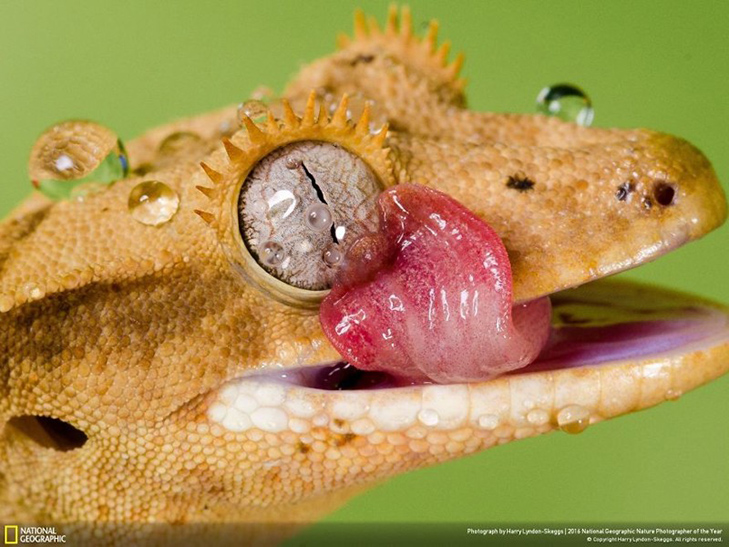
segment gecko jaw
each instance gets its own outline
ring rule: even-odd
[[[615,281],[603,281],[555,295],[552,338],[538,360],[520,370],[488,381],[463,384],[424,384],[378,372],[359,371],[358,378],[343,376],[339,384],[326,381],[327,376],[344,370],[334,363],[250,374],[229,381],[208,400],[207,417],[215,427],[244,436],[252,432],[309,435],[315,430],[366,437],[381,430],[416,436],[433,431],[471,431],[468,436],[499,431],[494,442],[538,434],[577,421],[584,425],[670,400],[729,370],[729,317],[726,310],[678,293]],[[725,358],[708,359],[705,367],[694,366],[711,353]]]

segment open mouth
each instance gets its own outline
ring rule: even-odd
[[[506,250],[491,228],[464,207],[442,194],[422,187],[402,185],[381,194],[379,202],[382,233],[359,239],[348,252],[349,261],[319,310],[323,331],[343,358],[334,362],[250,373],[225,384],[209,408],[209,417],[230,431],[257,429],[273,433],[289,429],[301,434],[319,426],[357,435],[375,431],[412,431],[412,427],[493,429],[507,423],[509,434],[533,434],[556,423],[569,429],[680,396],[683,392],[725,371],[727,364],[709,360],[711,366],[693,370],[692,361],[709,353],[729,351],[729,316],[722,307],[673,292],[637,284],[600,280],[521,304],[512,303],[511,273]]]
[[[646,286],[616,281],[597,281],[580,288],[561,292],[552,296],[552,328],[550,338],[535,361],[509,374],[524,374],[582,367],[592,367],[607,363],[640,361],[689,351],[693,348],[707,347],[729,339],[729,318],[724,311],[707,303],[699,306],[695,298]],[[269,382],[320,390],[352,391],[408,387],[434,384],[426,380],[395,375],[384,371],[362,370],[345,361],[252,374],[241,381]]]
[[[729,367],[729,317],[725,308],[677,292],[624,281],[600,280],[552,295],[552,328],[550,339],[535,361],[524,367],[486,381],[450,384],[434,384],[384,371],[366,371],[344,362],[258,372],[234,379],[218,390],[208,409],[208,417],[228,431],[280,433],[289,430],[307,440],[318,427],[342,435],[376,435],[377,431],[399,432],[415,439],[440,431],[458,432],[479,439],[486,446],[549,431],[556,427],[571,433],[582,431],[588,424],[670,400],[726,372]]]

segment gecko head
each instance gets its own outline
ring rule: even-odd
[[[14,505],[44,507],[44,516],[74,520],[116,521],[307,520],[324,513],[353,491],[399,473],[559,428],[576,433],[590,424],[666,401],[727,371],[727,313],[719,306],[667,291],[603,281],[564,291],[654,258],[717,227],[726,215],[725,201],[708,160],[684,140],[648,131],[589,129],[541,116],[480,114],[460,109],[418,78],[432,78],[425,60],[403,80],[387,68],[379,80],[404,87],[396,102],[371,94],[379,106],[363,106],[354,121],[345,95],[332,109],[314,93],[297,107],[298,95],[273,106],[267,120],[255,123],[243,115],[243,128],[220,143],[219,122],[235,116],[229,111],[153,132],[129,146],[133,172],[101,192],[54,203],[36,198],[3,223],[0,331],[5,378],[0,449],[5,499]],[[517,339],[513,370],[479,370],[478,353],[494,338]],[[388,327],[399,350],[428,347],[430,355],[410,355],[416,364],[437,357],[423,374],[404,373],[382,357]],[[171,208],[151,223],[134,211],[140,186],[155,182]],[[353,341],[336,331],[344,316],[356,315],[365,304],[374,306],[376,323]],[[339,63],[321,62],[315,75],[297,80],[341,92]],[[193,130],[198,137],[182,154],[167,139]],[[473,303],[476,291],[494,311],[487,326]],[[349,55],[365,46],[354,39],[336,56]],[[451,323],[446,308],[463,313],[463,324]],[[376,113],[396,129],[370,125]],[[529,321],[518,320],[520,309],[537,309]],[[404,261],[409,248],[426,262]],[[471,365],[454,373],[455,356]],[[436,302],[427,295],[445,288],[447,295]],[[408,57],[393,45],[390,60]],[[361,307],[342,311],[344,298]],[[495,329],[502,319],[514,328]]]

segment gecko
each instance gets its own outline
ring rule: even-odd
[[[473,113],[465,108],[459,58],[447,64],[448,48],[435,48],[436,24],[422,40],[413,35],[406,9],[399,25],[394,11],[383,30],[358,14],[354,37],[340,39],[340,51],[303,69],[283,94],[289,101],[271,104],[271,116],[239,117],[235,108],[161,127],[128,144],[131,173],[100,193],[54,203],[36,194],[2,224],[2,270],[0,300],[4,369],[2,469],[4,505],[20,518],[60,522],[308,522],[330,511],[355,492],[398,473],[560,427],[569,430],[661,402],[723,373],[727,362],[721,307],[656,289],[597,281],[553,299],[559,322],[578,325],[589,306],[603,310],[612,299],[641,304],[620,312],[634,318],[647,310],[659,319],[673,309],[701,307],[700,321],[715,333],[667,356],[620,359],[595,367],[568,368],[503,377],[481,384],[428,386],[373,390],[326,390],[267,381],[266,372],[320,367],[341,359],[322,334],[315,310],[322,292],[294,287],[262,269],[238,226],[241,185],[255,169],[276,171],[275,155],[301,154],[301,182],[320,179],[347,163],[361,189],[415,182],[442,190],[488,221],[503,239],[511,260],[515,298],[521,302],[577,286],[651,259],[718,226],[726,215],[724,200],[709,162],[686,141],[644,130],[624,131],[583,128],[546,117]],[[172,218],[154,227],[129,215],[130,194],[141,182],[162,180],[180,202]],[[321,156],[331,164],[311,170]],[[339,208],[350,211],[349,194]]]

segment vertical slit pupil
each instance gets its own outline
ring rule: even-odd
[[[319,185],[318,185],[314,176],[310,172],[302,161],[301,165],[308,179],[312,185],[320,202],[328,206],[328,204]],[[332,239],[334,243],[338,243],[338,239],[336,236],[336,228],[333,222],[330,229]]]

